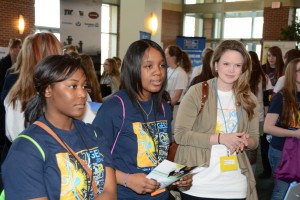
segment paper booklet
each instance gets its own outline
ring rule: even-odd
[[[156,180],[157,181],[161,184],[159,189],[165,188],[166,187],[177,181],[181,178],[189,174],[194,174],[199,172],[200,171],[196,169],[198,169],[203,165],[199,166],[189,167],[187,166],[172,162],[168,160],[165,160],[161,163],[150,172],[147,176],[147,178]]]

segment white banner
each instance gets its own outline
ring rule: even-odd
[[[7,47],[0,47],[0,59],[4,57],[8,54],[9,51]]]
[[[71,44],[77,46],[81,52],[92,54],[100,53],[101,45],[101,8],[102,0],[84,0],[86,1],[78,0],[61,0],[60,11],[60,22],[61,20],[60,28],[60,37],[61,41],[64,45]]]

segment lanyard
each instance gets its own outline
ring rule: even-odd
[[[227,128],[227,125],[225,116],[223,111],[221,102],[219,97],[217,87],[215,79],[214,81],[214,88],[215,86],[217,96],[218,102],[219,103],[223,118],[224,123],[225,125],[226,133],[230,133],[229,132]],[[242,106],[241,108],[240,115],[238,115],[237,121],[230,132],[231,133],[233,132],[237,125],[242,114]]]
[[[111,80],[109,74],[106,74],[104,78],[102,79],[101,80],[101,84],[111,84]]]
[[[169,77],[168,75],[168,80],[172,77],[173,73],[177,70],[178,66],[173,70],[173,71]]]

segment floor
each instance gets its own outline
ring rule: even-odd
[[[273,179],[272,177],[267,179],[262,179],[258,178],[258,176],[263,170],[261,162],[260,151],[259,149],[258,151],[258,155],[257,160],[255,173],[256,181],[256,186],[258,195],[258,199],[261,200],[270,200],[271,198],[272,191],[273,187]]]

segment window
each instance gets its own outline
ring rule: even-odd
[[[118,6],[115,5],[103,4],[102,3],[101,18],[101,63],[104,63],[105,59],[110,58],[114,56],[117,56],[117,51],[118,31]]]
[[[194,6],[186,5],[183,10],[187,13],[184,13],[183,35],[191,37],[206,37],[206,46],[210,47],[215,48],[219,41],[225,39],[234,39],[242,41],[246,46],[248,51],[256,51],[258,55],[260,55],[261,47],[261,41],[263,33],[263,10],[253,10],[257,7],[249,8],[249,11],[232,11],[231,7],[225,6],[226,4],[230,4],[228,0],[184,0],[185,4],[200,4]],[[217,3],[224,4],[224,6],[216,6],[216,9],[210,7],[207,10],[205,4],[209,5],[211,3]],[[196,6],[200,12],[194,14]],[[243,5],[243,0],[241,0],[236,4]],[[252,0],[253,2],[257,2],[259,0]],[[233,3],[233,0],[229,1]],[[254,4],[257,6],[258,4]]]
[[[189,37],[203,37],[205,27],[204,26],[204,20],[202,15],[201,14],[195,15],[197,14],[188,14],[186,15],[185,15],[183,23],[183,35]]]
[[[47,2],[44,1],[46,0],[35,0],[35,22],[36,32],[45,32],[49,31],[55,34],[55,35],[60,41],[60,35],[59,31],[60,25],[60,0],[47,0]]]
[[[211,3],[219,3],[223,1],[221,0],[185,0],[184,3],[187,4],[196,4]]]
[[[106,4],[102,4],[101,11],[101,62],[103,64],[105,59],[110,57],[117,56],[118,38],[118,13],[119,7],[116,5]],[[55,34],[60,41],[60,0],[35,0],[35,20],[36,32],[44,32],[49,31]]]
[[[262,38],[263,22],[262,12],[232,12],[230,13],[225,13],[223,38],[228,39],[237,39],[242,38],[246,39],[255,38]]]

